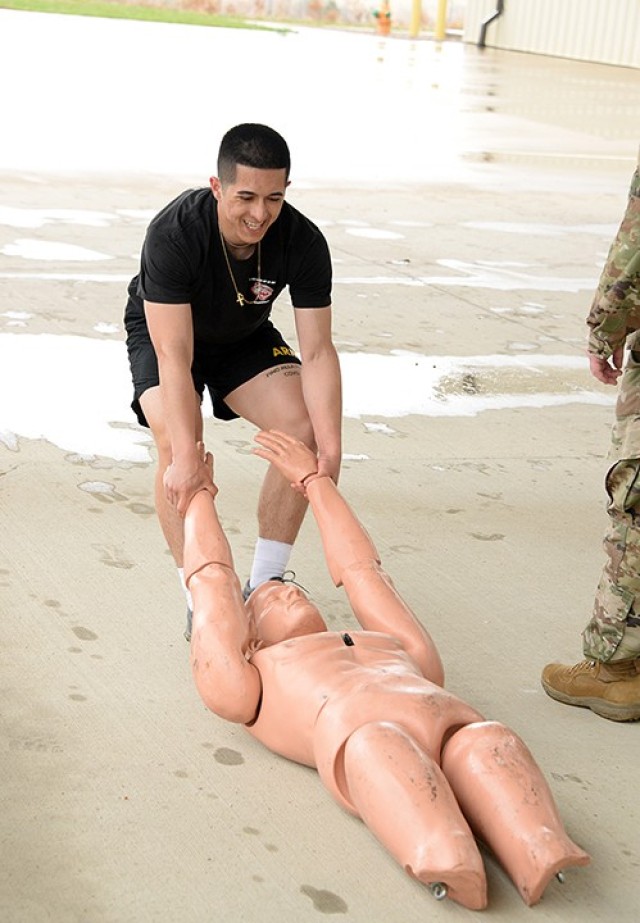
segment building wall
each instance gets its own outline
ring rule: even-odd
[[[485,45],[508,50],[529,52],[601,63],[640,68],[640,0],[504,0],[504,13],[487,27]],[[462,40],[469,43],[478,43],[482,24],[497,8],[496,0],[467,0]]]

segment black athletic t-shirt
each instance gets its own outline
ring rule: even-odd
[[[251,334],[269,317],[275,298],[288,285],[293,306],[304,308],[328,307],[331,302],[332,269],[328,246],[322,232],[294,207],[285,202],[278,218],[269,228],[261,243],[260,277],[258,281],[258,248],[249,260],[235,260],[227,247],[228,257],[238,290],[250,301],[258,300],[256,304],[238,305],[235,290],[223,252],[218,228],[217,202],[209,188],[186,191],[166,206],[149,224],[142,250],[140,272],[130,283],[126,320],[127,330],[144,322],[144,300],[168,305],[189,303],[192,308],[195,341],[217,344],[235,342]]]

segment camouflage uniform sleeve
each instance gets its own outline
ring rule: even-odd
[[[640,162],[631,182],[627,207],[619,229],[610,249],[587,319],[589,330],[588,353],[608,359],[616,349],[622,345],[629,334],[640,328]]]

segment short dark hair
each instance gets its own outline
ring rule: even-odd
[[[259,169],[284,169],[288,180],[291,165],[289,148],[283,137],[271,127],[256,123],[243,123],[227,131],[221,142],[217,161],[218,177],[223,184],[230,184],[235,180],[237,164]]]

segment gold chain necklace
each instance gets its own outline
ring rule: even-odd
[[[246,305],[253,305],[261,303],[258,299],[252,300],[247,300],[245,296],[239,291],[231,266],[224,238],[220,229],[219,230],[220,238],[223,252],[228,270],[236,295],[236,301],[242,308]],[[257,248],[257,274],[258,282],[261,278],[261,241],[258,241]]]

